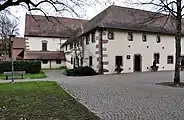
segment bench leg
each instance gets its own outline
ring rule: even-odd
[[[23,79],[23,75],[21,75],[22,80]]]
[[[8,76],[6,76],[6,80],[8,80]]]

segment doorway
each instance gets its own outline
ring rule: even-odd
[[[142,63],[141,59],[141,55],[134,55],[134,71],[137,72],[141,72],[141,63]]]

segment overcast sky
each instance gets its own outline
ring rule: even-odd
[[[86,19],[90,19],[97,15],[97,14],[101,12],[108,7],[113,4],[116,5],[126,7],[140,8],[140,6],[131,4],[129,4],[125,1],[124,3],[124,0],[99,0],[102,2],[99,4],[93,4],[90,6],[85,6],[81,9],[82,8],[77,8],[75,9],[80,16],[82,18]],[[11,10],[12,15],[16,16],[20,24],[20,36],[24,37],[25,20],[26,11],[28,13],[29,13],[26,9],[20,6],[16,6],[14,7],[10,7],[10,12]],[[66,12],[60,13],[55,12],[48,6],[43,6],[47,13],[52,16],[59,16],[76,18],[76,16],[74,15],[72,15]],[[32,14],[43,15],[41,12],[37,12],[33,11]],[[140,9],[148,9],[150,10],[150,8],[147,8],[144,6],[145,7]],[[107,1],[112,1],[110,2],[105,2]]]

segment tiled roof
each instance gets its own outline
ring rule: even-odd
[[[65,56],[63,51],[59,52],[61,51],[25,51],[24,59],[34,59],[38,60],[38,59],[42,60],[45,59],[54,60],[58,59],[65,60]]]
[[[25,47],[25,38],[19,37],[12,37],[11,40],[12,38],[14,42],[13,43],[13,48],[15,49],[16,48],[20,48],[24,49]]]
[[[84,34],[98,27],[105,28],[119,29],[128,30],[143,31],[160,33],[173,34],[175,33],[175,24],[174,19],[170,16],[168,20],[167,21],[168,16],[165,14],[161,14],[159,13],[142,10],[130,8],[123,7],[112,5],[96,16],[85,24],[84,25]],[[184,33],[184,28],[182,32]]]
[[[37,15],[32,15],[26,14],[25,27],[25,36],[29,36],[46,37],[69,37],[70,35],[70,30],[75,29],[82,26],[83,24],[87,22],[87,20],[77,19],[61,17],[57,17],[49,16],[46,18],[45,16]]]
[[[13,54],[12,52],[13,58],[21,57],[18,55],[22,53],[20,52],[24,52],[24,50],[22,49],[13,49]]]

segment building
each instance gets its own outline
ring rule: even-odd
[[[148,11],[123,7],[115,6],[113,5],[108,8],[93,18],[83,25],[82,31],[80,36],[75,40],[71,41],[67,41],[63,46],[66,57],[66,67],[71,68],[79,62],[84,66],[89,66],[93,68],[98,72],[100,68],[101,52],[102,54],[103,67],[107,74],[115,72],[115,69],[119,64],[123,69],[122,73],[127,73],[139,71],[143,72],[147,71],[151,71],[151,67],[155,59],[159,71],[168,70],[174,70],[175,58],[175,37],[174,35],[176,31],[175,29],[174,20],[171,16],[168,16],[164,14],[160,14]],[[76,56],[74,48],[79,48],[83,51],[76,50],[83,56],[80,59]],[[184,54],[184,48],[183,50],[184,42],[182,37],[182,54]],[[184,36],[184,29],[182,29],[182,33]],[[101,45],[102,42],[102,48],[100,47]],[[99,51],[102,50],[102,52]]]
[[[65,63],[65,56],[62,49],[61,50],[61,45],[66,42],[71,35],[73,30],[83,25],[86,21],[86,20],[77,19],[60,17],[45,16],[37,15],[32,15],[26,14],[25,27],[25,33],[24,35],[26,39],[26,51],[24,59],[28,59],[41,60],[42,62],[42,68],[57,68],[66,66]]]
[[[25,48],[26,48],[25,43],[25,38],[21,37],[11,37],[12,41],[13,41],[12,50],[12,55],[13,59],[22,59],[24,58]],[[11,52],[11,44],[7,42],[3,42],[5,41],[2,42],[6,44],[6,47],[2,47],[2,43],[0,46],[1,47],[3,48],[1,49],[6,49],[3,51],[10,50],[6,52],[8,53],[5,55],[0,56],[0,60],[8,60],[10,59],[9,55],[6,55],[10,53],[8,52]]]
[[[21,37],[13,37],[10,39],[13,39],[13,53],[12,54],[14,59],[24,59],[25,50],[26,46],[25,45],[25,40],[26,42],[25,38]]]

